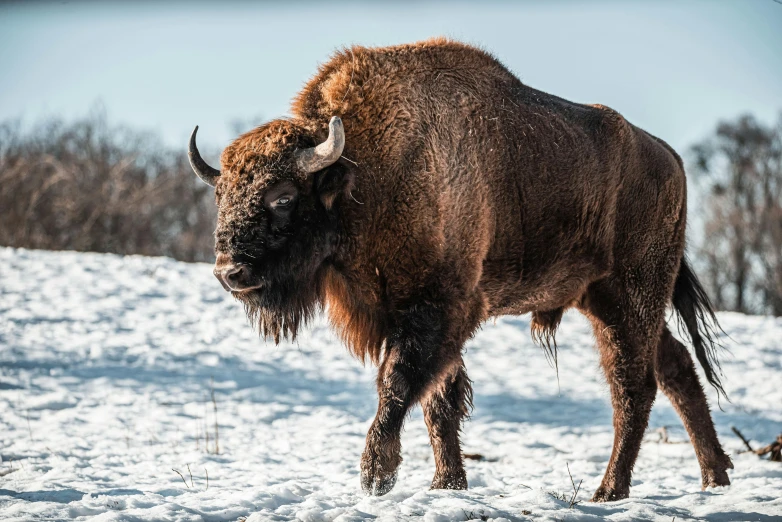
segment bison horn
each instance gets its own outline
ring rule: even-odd
[[[342,121],[339,117],[333,116],[329,123],[329,134],[327,139],[316,147],[308,148],[296,151],[295,155],[297,164],[300,169],[306,173],[312,173],[322,169],[336,162],[341,156],[345,143],[344,127]]]
[[[217,179],[220,175],[220,171],[208,165],[202,158],[196,145],[196,135],[199,127],[196,126],[190,137],[188,155],[190,164],[196,175],[205,183],[213,187],[215,186]]]

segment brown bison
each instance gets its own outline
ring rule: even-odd
[[[531,312],[533,336],[548,346],[565,309],[576,308],[591,320],[614,406],[614,444],[607,471],[592,500],[607,501],[628,497],[632,471],[658,387],[668,396],[690,435],[701,468],[703,487],[727,485],[731,462],[719,444],[705,396],[688,350],[672,336],[665,322],[666,307],[673,306],[685,326],[709,382],[721,391],[711,334],[716,323],[707,297],[685,261],[686,181],[681,159],[667,144],[629,123],[606,106],[577,104],[524,85],[490,54],[457,42],[439,39],[384,48],[352,47],[336,54],[294,99],[291,118],[271,121],[239,137],[223,151],[219,172],[201,160],[192,134],[189,158],[198,177],[215,188],[219,214],[216,232],[216,278],[241,302],[262,333],[275,339],[291,337],[323,306],[351,352],[378,365],[378,408],[361,461],[361,485],[366,492],[381,495],[392,489],[401,460],[399,435],[409,408],[421,403],[437,465],[431,488],[465,489],[467,484],[459,441],[460,424],[471,408],[471,388],[461,354],[465,342],[487,318]]]

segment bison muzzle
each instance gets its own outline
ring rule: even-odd
[[[708,299],[685,261],[686,181],[681,159],[667,144],[640,129],[606,106],[573,103],[526,86],[486,52],[452,41],[439,39],[385,48],[354,47],[338,52],[296,96],[291,118],[273,120],[239,137],[222,153],[220,170],[210,167],[199,155],[193,131],[189,157],[197,176],[217,190],[216,277],[240,301],[264,337],[294,339],[300,326],[323,308],[351,352],[378,365],[378,412],[368,434],[361,462],[361,485],[367,493],[382,495],[393,487],[401,460],[400,432],[410,407],[421,404],[436,460],[432,488],[467,488],[459,438],[460,425],[471,409],[472,390],[462,357],[463,346],[484,320],[501,315],[532,313],[533,337],[550,348],[563,311],[575,307],[591,321],[614,407],[614,446],[604,478],[593,499],[605,502],[628,497],[632,471],[658,387],[668,396],[690,435],[701,469],[703,487],[727,485],[731,462],[720,446],[690,352],[670,333],[664,318],[667,306],[677,311],[708,381],[722,392],[712,341],[716,321]]]

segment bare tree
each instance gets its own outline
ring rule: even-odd
[[[213,257],[213,232],[216,215],[212,190],[193,177],[184,150],[168,150],[161,146],[155,136],[122,127],[110,127],[100,112],[70,124],[57,119],[49,119],[25,131],[18,122],[0,123],[0,245],[19,247],[106,252],[125,254],[164,255],[187,261],[210,261]]]
[[[712,136],[691,148],[695,159],[695,170],[708,185],[708,194],[704,204],[705,220],[703,253],[701,257],[705,260],[707,281],[718,308],[748,313],[770,313],[776,316],[782,315],[782,114],[775,126],[766,126],[747,114],[731,122],[721,122]]]

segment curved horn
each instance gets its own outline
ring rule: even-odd
[[[196,126],[190,137],[188,155],[190,164],[196,175],[205,183],[213,187],[215,186],[217,179],[220,175],[220,171],[208,165],[202,158],[196,145],[196,135],[199,127]]]
[[[322,143],[314,147],[300,150],[295,153],[296,161],[299,168],[306,173],[313,173],[330,165],[337,161],[340,157],[344,148],[345,142],[344,128],[342,121],[338,116],[333,116],[329,123],[329,134],[327,139]]]

